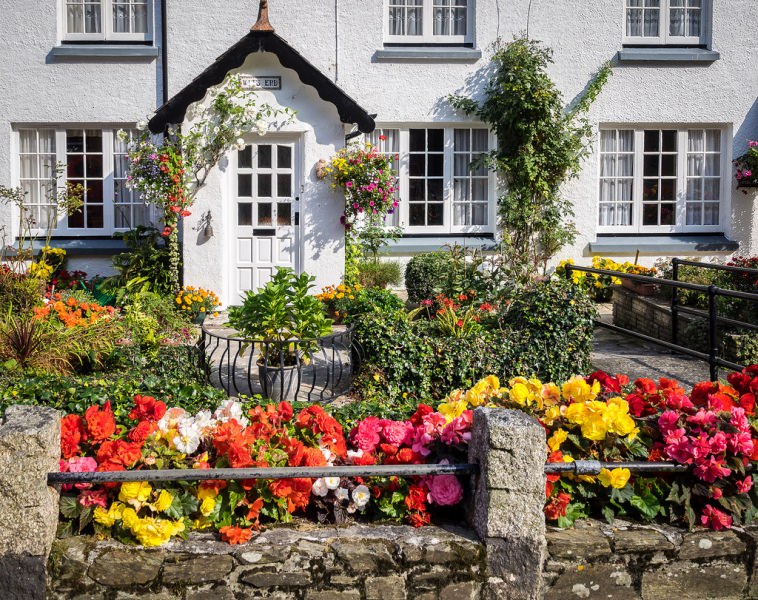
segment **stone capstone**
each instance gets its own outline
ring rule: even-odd
[[[611,548],[609,538],[597,527],[587,527],[580,530],[562,530],[550,529],[547,533],[547,546],[550,557],[554,559],[561,559],[582,562],[611,556]]]
[[[614,532],[614,548],[617,553],[644,553],[651,552],[670,551],[675,548],[674,544],[670,541],[661,533],[652,529],[635,529],[633,530],[621,530]]]
[[[163,568],[162,581],[165,585],[188,584],[198,584],[210,582],[221,581],[231,572],[234,566],[233,558],[228,555],[196,555],[185,554],[169,556],[165,559]]]
[[[126,587],[134,585],[143,585],[153,582],[158,576],[164,559],[159,551],[152,551],[109,549],[99,555],[92,563],[87,572],[90,578],[101,585],[109,587]]]

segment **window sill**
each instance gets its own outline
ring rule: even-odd
[[[114,254],[128,251],[127,245],[121,240],[109,237],[103,238],[93,238],[72,239],[56,238],[54,237],[50,239],[49,247],[65,249],[68,256],[109,256]],[[35,255],[38,255],[40,250],[44,245],[44,240],[36,240],[33,245]],[[8,254],[12,256],[16,253],[9,249]]]
[[[701,48],[677,47],[671,47],[665,48],[657,47],[653,48],[635,47],[624,48],[618,52],[618,58],[619,62],[657,62],[712,63],[720,59],[720,54],[716,51]]]
[[[739,249],[739,244],[727,238],[723,234],[709,235],[659,235],[619,236],[610,235],[597,237],[597,241],[589,243],[590,254],[610,255],[643,253],[665,255],[692,252],[725,252],[730,253]]]
[[[496,249],[497,244],[490,233],[474,236],[455,235],[449,236],[442,235],[429,237],[402,237],[395,241],[390,243],[380,252],[384,255],[404,255],[425,253],[443,250],[445,246],[454,244],[484,251],[491,251]]]
[[[480,49],[461,47],[412,47],[386,47],[376,51],[373,58],[375,62],[476,62],[482,57],[482,53]]]
[[[156,59],[159,55],[160,49],[154,46],[135,44],[67,44],[56,46],[50,50],[50,56],[57,58],[78,59],[96,58],[150,60]]]

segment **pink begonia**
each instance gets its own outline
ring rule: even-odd
[[[428,434],[432,435],[435,434],[441,434],[447,424],[447,420],[445,416],[437,412],[432,412],[423,417],[423,426]]]
[[[710,505],[706,505],[701,516],[701,523],[705,526],[718,531],[719,530],[731,528],[732,522],[732,517]]]
[[[753,481],[752,476],[748,476],[743,480],[737,480],[736,485],[737,489],[740,494],[746,494],[752,489],[753,485]]]
[[[448,474],[444,475],[431,476],[425,480],[429,491],[427,497],[429,502],[441,506],[450,506],[459,503],[463,497],[463,488],[455,475]]]
[[[100,506],[104,508],[108,508],[108,492],[104,489],[97,490],[83,490],[79,495],[77,499],[80,504],[85,507],[94,506]]]
[[[447,445],[451,445],[470,442],[471,436],[471,422],[470,415],[471,411],[464,411],[464,413],[454,419],[446,426],[441,435],[441,441]]]
[[[751,147],[758,147],[758,141],[756,141],[750,140],[752,141],[748,141],[748,146]]]
[[[727,449],[734,454],[750,456],[753,452],[753,440],[750,433],[744,431],[737,434],[734,434],[727,437]]]
[[[427,447],[436,440],[436,436],[429,435],[423,425],[415,428],[415,431],[412,446],[412,451],[423,456],[428,456],[432,451]]]
[[[381,435],[385,442],[398,446],[410,444],[413,438],[414,427],[409,421],[402,421],[380,420],[381,430]]]
[[[673,411],[666,411],[659,417],[658,422],[659,429],[664,437],[670,434],[670,433],[678,427],[679,414]]]
[[[750,425],[744,409],[745,408],[739,407],[733,407],[731,410],[731,415],[730,423],[735,427],[741,431],[750,431]]]
[[[709,445],[709,449],[710,453],[714,454],[719,454],[727,450],[727,436],[723,432],[719,431],[708,439]]]
[[[98,464],[94,458],[90,457],[74,457],[67,459],[61,459],[59,463],[61,472],[70,472],[75,473],[88,472],[92,472],[96,471]],[[91,488],[92,484],[86,483],[79,483],[75,484],[63,484],[61,488],[64,491],[69,491],[74,487],[81,490]]]
[[[713,483],[716,479],[720,479],[724,477],[728,477],[731,473],[730,469],[723,466],[723,462],[711,456],[709,459],[696,466],[693,471],[693,474],[700,479],[709,483]]]
[[[686,395],[682,394],[673,394],[666,398],[665,404],[667,408],[679,411],[686,412],[694,409],[694,405]],[[678,414],[674,416],[678,418]]]
[[[751,177],[752,175],[752,171],[747,169],[745,170],[743,170],[743,176],[746,177]]]
[[[379,417],[367,417],[358,423],[358,425],[351,431],[350,436],[351,441],[363,451],[367,453],[372,453],[380,442],[380,436],[379,434],[381,426]]]
[[[716,413],[702,409],[701,409],[694,415],[687,417],[687,422],[707,429],[714,426],[717,422],[718,418]]]

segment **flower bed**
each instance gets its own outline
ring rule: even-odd
[[[464,411],[453,418],[422,404],[408,421],[394,421],[372,417],[360,421],[346,437],[340,424],[317,404],[296,412],[288,402],[255,407],[245,413],[240,403],[229,400],[214,412],[202,411],[193,416],[151,397],[134,396],[134,408],[119,425],[108,404],[88,407],[83,416],[72,413],[63,418],[61,471],[121,471],[129,469],[176,468],[311,466],[434,463],[460,460],[470,436],[471,411]],[[207,481],[197,484],[176,482],[157,489],[145,482],[101,485],[79,484],[62,491],[60,534],[69,534],[94,528],[97,534],[149,546],[162,544],[172,537],[194,530],[217,529],[223,539],[233,544],[245,542],[265,522],[288,522],[294,513],[308,513],[319,521],[343,522],[349,514],[407,522],[419,526],[430,522],[430,508],[456,506],[463,498],[463,487],[453,474],[417,478],[341,478],[222,481]]]

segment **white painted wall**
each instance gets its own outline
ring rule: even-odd
[[[271,0],[270,19],[279,34],[377,118],[377,122],[408,123],[463,120],[452,112],[444,99],[451,92],[480,92],[487,73],[489,45],[499,36],[506,40],[528,28],[530,36],[545,42],[556,51],[551,73],[568,102],[580,93],[595,70],[621,48],[624,19],[622,0],[583,0],[532,0],[530,22],[526,23],[530,0],[476,0],[476,45],[486,56],[476,63],[414,62],[377,62],[373,54],[383,46],[383,0]],[[11,125],[29,123],[132,123],[157,106],[161,94],[159,61],[102,61],[50,62],[49,52],[57,41],[56,6],[51,0],[28,0],[23,3],[0,0],[0,69],[5,91],[0,97],[0,183],[12,183]],[[754,67],[758,53],[754,24],[758,21],[758,4],[753,0],[713,0],[712,47],[722,55],[716,63],[700,66],[671,63],[620,65],[589,115],[592,123],[710,123],[732,128],[734,157],[744,151],[748,138],[758,138],[758,71]],[[245,34],[258,15],[256,0],[168,0],[168,57],[169,95],[175,94]],[[597,155],[591,155],[579,177],[566,186],[566,193],[575,203],[579,240],[564,255],[584,255],[589,241],[595,240],[597,217]],[[731,218],[727,234],[742,243],[742,254],[758,254],[758,205],[755,194],[745,195],[735,189],[731,199]],[[342,133],[310,120],[328,109],[318,105],[308,117],[302,108],[300,124],[306,136],[306,168],[327,155]],[[316,247],[316,235],[342,237],[332,226],[332,214],[322,214],[328,198],[313,191],[313,213],[303,215],[306,242]],[[331,259],[338,265],[341,242],[335,242],[335,253],[326,249],[305,268],[332,282]],[[188,281],[203,274],[223,257],[215,239],[201,247],[209,253],[201,268],[188,264]],[[313,96],[312,90],[287,85],[277,99],[285,106],[302,106]],[[210,202],[211,185],[220,189],[223,172],[209,182],[209,196],[199,202]],[[11,220],[6,208],[0,206],[0,224]],[[213,224],[220,242],[224,225],[217,219]],[[308,185],[317,187],[309,171]],[[194,215],[203,213],[200,203]]]

